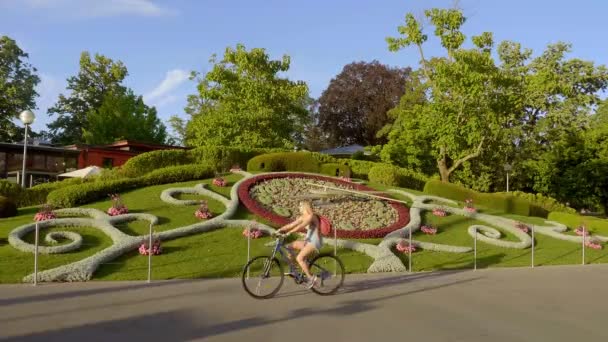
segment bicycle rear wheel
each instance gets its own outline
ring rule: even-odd
[[[246,292],[251,296],[257,299],[264,299],[272,297],[278,292],[282,285],[284,280],[284,275],[282,266],[276,258],[271,259],[269,256],[258,256],[249,261],[244,268],[242,276],[242,285]]]
[[[311,263],[310,268],[311,274],[318,276],[317,285],[311,288],[312,291],[320,295],[330,295],[335,293],[343,284],[345,276],[344,267],[342,261],[332,254],[321,254],[314,258]]]

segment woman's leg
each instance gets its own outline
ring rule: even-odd
[[[316,247],[312,244],[311,243],[307,243],[300,251],[300,252],[296,258],[298,263],[308,278],[311,279],[312,277],[308,266],[306,262],[306,257],[316,251]]]
[[[294,253],[296,252],[293,250],[301,251],[306,244],[306,241],[301,240],[297,240],[287,245],[288,253],[288,258],[294,265],[296,262]],[[290,264],[290,272],[295,272],[295,269],[292,269],[292,267]]]

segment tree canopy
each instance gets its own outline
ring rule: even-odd
[[[328,134],[330,145],[347,145],[356,143],[362,145],[378,145],[386,142],[385,137],[377,137],[377,132],[393,120],[386,113],[398,104],[405,91],[405,84],[411,70],[407,68],[392,68],[382,64],[377,61],[369,62],[354,62],[346,65],[340,73],[330,81],[328,88],[324,91],[319,99],[319,128]]]
[[[254,48],[248,51],[244,46],[239,44],[235,49],[228,47],[223,58],[219,62],[212,57],[213,69],[198,79],[198,94],[189,96],[186,112],[192,116],[186,127],[186,140],[188,145],[194,146],[211,145],[265,147],[290,147],[294,145],[295,134],[302,130],[308,116],[306,108],[308,97],[308,89],[305,83],[300,81],[295,82],[278,75],[289,70],[290,58],[286,55],[280,60],[272,60],[263,48]]]
[[[40,82],[40,78],[36,74],[37,70],[26,61],[30,57],[19,47],[15,41],[7,36],[0,36],[0,141],[15,142],[23,139],[23,129],[18,127],[13,121],[19,114],[23,110],[36,108],[35,100],[38,95],[35,89],[36,85]]]

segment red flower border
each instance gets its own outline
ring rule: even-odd
[[[241,183],[238,189],[238,195],[241,202],[248,210],[278,225],[284,225],[290,222],[290,219],[278,215],[266,209],[254,199],[249,196],[249,191],[251,187],[263,181],[276,178],[305,178],[333,182],[331,183],[346,185],[356,190],[361,190],[374,191],[376,190],[362,185],[328,177],[304,174],[284,173],[273,173],[253,177]],[[385,227],[371,230],[344,230],[338,229],[336,233],[338,238],[381,238],[394,231],[407,225],[410,219],[409,208],[400,203],[392,202],[389,204],[397,211],[398,217],[396,221],[390,225]],[[334,236],[333,228],[328,236]]]

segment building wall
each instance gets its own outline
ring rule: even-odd
[[[84,168],[88,166],[109,167],[115,167],[123,165],[129,159],[138,154],[122,151],[110,151],[106,150],[86,149],[82,149],[79,158],[79,162],[78,169]],[[111,165],[108,163],[111,162]]]

